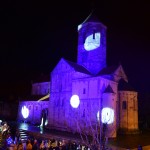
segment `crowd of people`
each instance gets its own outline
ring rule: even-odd
[[[12,140],[11,139],[11,143],[10,141],[9,143],[7,139],[7,149],[10,150],[90,150],[89,148],[83,145],[77,144],[75,142],[67,141],[59,141],[54,139],[46,140],[37,139],[29,137],[27,141],[23,141],[19,140],[20,141],[16,142]]]
[[[19,130],[15,130],[15,133],[13,129],[11,131],[9,127],[9,132],[6,132],[7,130],[4,132],[0,131],[4,139],[5,137],[5,142],[3,142],[3,146],[0,147],[0,150],[89,150],[91,149],[86,146],[78,143],[77,145],[77,143],[70,140],[66,140],[50,139],[44,139],[38,138],[38,139],[32,136],[28,136],[27,140],[22,140],[20,134],[19,135]],[[5,128],[7,126],[9,125],[5,124]]]
[[[28,136],[26,140],[21,139],[21,136],[19,130],[15,127],[10,129],[10,128],[6,122],[4,123],[2,123],[1,130],[1,134],[5,140],[5,143],[4,140],[2,145],[1,143],[0,150],[98,150],[98,149],[94,143],[93,147],[89,147],[77,142],[71,140],[55,139],[46,139],[36,138],[32,136]]]

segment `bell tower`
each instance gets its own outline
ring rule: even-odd
[[[78,52],[77,63],[83,66],[87,69],[94,75],[98,73],[99,71],[105,67],[106,67],[106,26],[103,25],[96,17],[93,12],[92,12],[82,24],[78,25]]]

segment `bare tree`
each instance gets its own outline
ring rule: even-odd
[[[113,114],[111,114],[104,116],[103,117],[103,122],[102,119],[101,113],[102,111],[102,107],[97,107],[101,109],[99,109],[99,114],[98,116],[96,111],[96,113],[88,110],[89,109],[82,109],[82,110],[78,108],[77,109],[73,108],[70,110],[69,119],[68,119],[71,123],[73,125],[68,126],[72,132],[76,132],[80,135],[81,141],[81,143],[87,146],[92,149],[105,149],[105,148],[107,145],[108,133],[114,134],[115,131],[116,133],[116,125],[115,127],[114,123],[110,123],[111,120],[110,120],[112,116],[108,116],[111,115]],[[91,107],[92,109],[92,105],[91,103]]]

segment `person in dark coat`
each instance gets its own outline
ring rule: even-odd
[[[32,150],[38,150],[38,144],[36,139],[35,138],[33,145]]]
[[[140,145],[138,145],[138,150],[142,150],[142,146]]]

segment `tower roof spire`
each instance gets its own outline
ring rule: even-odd
[[[89,15],[84,21],[82,24],[89,22],[100,22],[95,13],[95,10],[93,8],[91,12]]]
[[[101,24],[104,28],[108,28],[102,23],[101,23],[96,14],[96,13],[95,9],[92,9],[92,10],[88,16],[82,23],[78,25],[78,32],[84,24],[89,23],[97,23]]]

